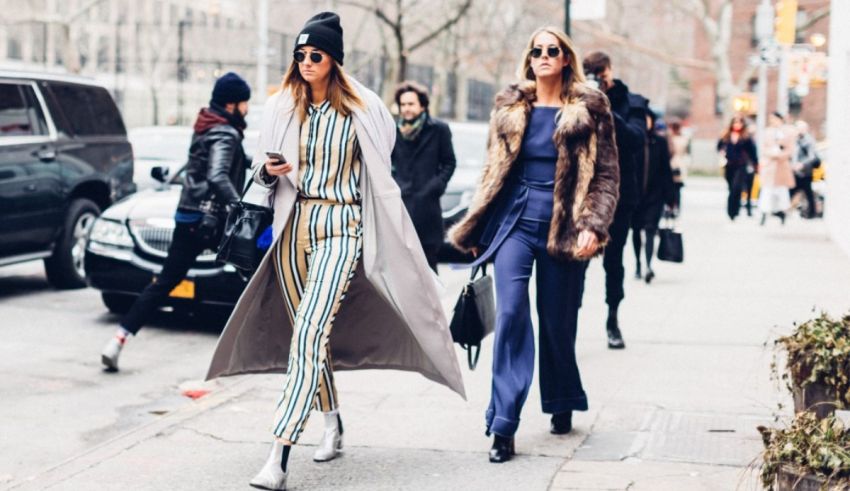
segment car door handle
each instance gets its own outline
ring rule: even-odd
[[[55,160],[56,156],[56,152],[54,149],[44,148],[36,152],[37,157],[42,161],[46,162]]]

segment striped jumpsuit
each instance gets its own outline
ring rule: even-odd
[[[292,214],[274,247],[275,270],[293,328],[286,383],[275,412],[273,430],[276,437],[296,442],[304,427],[312,407],[327,412],[337,409],[337,395],[334,383],[328,342],[333,322],[355,270],[361,251],[361,214],[359,184],[361,169],[361,157],[351,115],[342,116],[326,101],[320,105],[311,105],[300,129],[300,146],[298,182],[298,198]]]

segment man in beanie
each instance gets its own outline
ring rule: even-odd
[[[118,369],[118,358],[127,340],[136,334],[169,294],[185,277],[197,257],[205,250],[217,248],[228,206],[238,202],[250,160],[246,158],[242,145],[250,96],[250,87],[239,75],[229,72],[216,81],[208,108],[201,109],[195,122],[179,203],[174,218],[175,226],[169,251],[161,271],[143,291],[123,318],[117,331],[104,348],[101,359],[107,370],[114,371]]]
[[[443,242],[444,232],[440,200],[455,169],[456,163],[449,126],[444,122],[431,118],[428,111],[429,99],[427,89],[414,82],[407,81],[400,84],[395,93],[395,100],[399,110],[396,142],[392,153],[393,175],[401,191],[403,201],[412,220],[430,266],[436,273],[438,252]]]

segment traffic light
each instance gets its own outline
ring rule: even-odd
[[[779,44],[789,46],[794,44],[796,37],[796,23],[798,4],[798,0],[781,0],[776,3],[775,33],[776,40]]]

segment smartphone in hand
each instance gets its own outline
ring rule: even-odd
[[[265,151],[266,155],[271,159],[275,159],[279,162],[275,165],[281,165],[287,162],[287,160],[280,152],[274,151]]]

